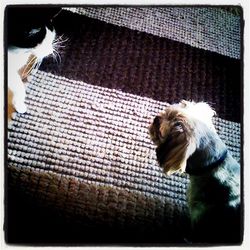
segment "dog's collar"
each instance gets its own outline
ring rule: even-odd
[[[226,158],[228,153],[228,152],[227,148],[221,155],[220,158],[216,161],[208,165],[198,169],[193,169],[190,163],[188,161],[187,164],[186,169],[186,173],[187,173],[191,175],[202,175],[207,173],[220,166]]]

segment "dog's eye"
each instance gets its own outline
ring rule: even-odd
[[[174,126],[178,127],[182,127],[182,123],[178,121],[174,123]]]
[[[178,121],[177,121],[174,123],[174,127],[176,131],[177,133],[177,131],[181,133],[183,132],[183,123]]]

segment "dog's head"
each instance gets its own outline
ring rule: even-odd
[[[212,118],[215,113],[208,104],[201,102],[197,103],[185,101],[181,101],[180,103],[171,105],[166,108],[166,110],[154,118],[154,120],[149,129],[151,138],[157,147],[156,151],[158,160],[165,173],[169,175],[175,172],[184,172],[186,168],[187,159],[194,153],[197,147],[197,138],[201,132],[199,124],[200,122],[210,129],[215,131],[214,127],[212,123]]]

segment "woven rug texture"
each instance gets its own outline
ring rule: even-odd
[[[63,35],[67,40],[60,50],[61,59],[59,63],[52,58],[46,58],[38,71],[33,73],[28,82],[26,103],[28,107],[27,114],[15,114],[12,121],[8,125],[7,195],[6,238],[9,243],[72,244],[186,244],[190,229],[186,197],[186,192],[189,181],[187,174],[164,175],[156,160],[155,147],[149,137],[148,128],[154,117],[170,103],[177,102],[183,99],[198,101],[207,101],[217,112],[214,123],[218,133],[236,159],[241,163],[241,84],[240,37],[240,18],[227,12],[212,8],[81,8],[64,9],[55,19],[55,28],[58,35]],[[229,33],[225,36],[224,22]],[[204,21],[208,23],[204,31]],[[217,35],[217,44],[213,43]]]
[[[203,49],[216,52],[234,58],[239,59],[241,55],[240,44],[241,35],[240,16],[229,13],[220,8],[212,7],[208,8],[202,7],[191,7],[187,8],[179,7],[147,7],[143,8],[109,7],[96,8],[87,7],[83,8],[64,8],[73,12],[113,24],[126,27],[131,29],[145,32],[162,37],[166,37],[175,41],[186,43],[192,46]],[[241,12],[240,7],[238,11]]]

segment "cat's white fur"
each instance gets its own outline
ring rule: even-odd
[[[25,90],[25,86],[18,71],[27,63],[29,56],[33,55],[37,57],[37,64],[39,65],[45,57],[53,53],[53,42],[55,39],[55,30],[51,31],[46,27],[46,35],[42,42],[35,47],[27,49],[27,48],[12,47],[8,48],[8,88],[12,91],[13,95],[13,105],[17,112],[22,113],[26,113],[27,109],[25,102],[26,91]]]

